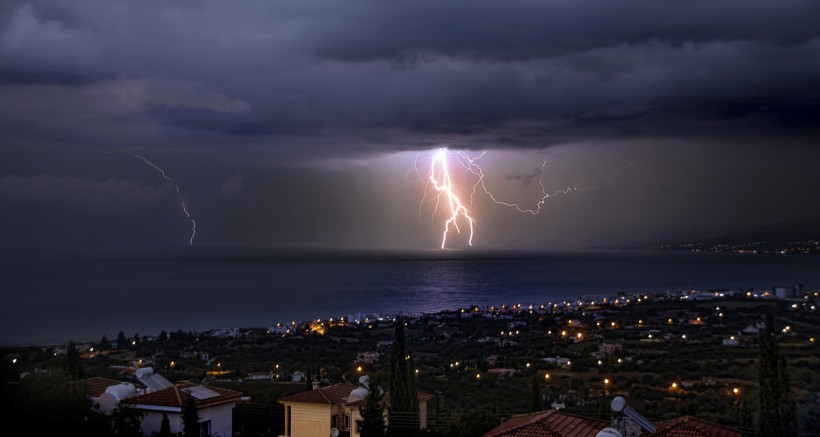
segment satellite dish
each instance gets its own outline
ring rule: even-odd
[[[332,427],[334,428],[331,428],[330,435],[332,437],[338,437],[339,435],[339,431],[336,427]]]

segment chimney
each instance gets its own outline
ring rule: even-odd
[[[320,387],[320,383],[321,382],[313,380],[315,381],[312,381],[312,389],[314,390],[318,390]]]

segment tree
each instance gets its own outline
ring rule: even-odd
[[[52,372],[31,375],[13,384],[2,381],[0,385],[0,398],[3,402],[3,435],[13,437],[48,435],[92,435],[91,424],[86,421],[91,408],[88,385],[73,380],[67,372],[57,370]]]
[[[166,331],[164,330],[162,330],[157,338],[157,341],[160,342],[164,342],[168,340],[168,335]]]
[[[391,434],[407,435],[419,431],[419,410],[418,397],[415,378],[415,369],[413,359],[406,346],[404,328],[405,322],[400,315],[395,321],[395,339],[391,349],[390,368],[390,395],[391,405],[389,415],[389,430]]]
[[[533,380],[532,388],[532,392],[531,407],[532,412],[537,412],[543,410],[543,406],[541,389],[539,384],[541,380],[536,376]]]
[[[194,399],[192,396],[188,396],[185,401],[183,408],[183,437],[199,437],[200,431],[199,420],[200,420],[196,404]]]
[[[106,335],[103,335],[97,347],[101,350],[107,350],[111,349],[112,346],[110,341],[108,340]]]
[[[779,349],[772,314],[767,314],[764,327],[759,336],[759,357],[758,366],[759,398],[759,416],[758,427],[760,435],[797,436],[797,424],[796,405],[791,390],[791,384],[785,359]]]
[[[306,390],[312,390],[313,388],[312,384],[313,382],[313,378],[311,373],[311,369],[310,362],[308,362],[307,371],[306,377],[305,378]]]
[[[114,435],[126,437],[142,437],[141,424],[143,416],[143,413],[135,409],[117,407],[110,415],[111,425]]]
[[[127,347],[127,343],[128,343],[125,335],[123,331],[121,330],[120,330],[117,337],[117,348],[120,349]]]
[[[363,425],[361,433],[361,437],[383,437],[385,434],[385,425],[383,413],[384,408],[383,403],[383,392],[379,385],[378,380],[374,380],[369,383],[368,392],[366,399],[366,403],[361,412],[363,420]]]
[[[162,415],[162,420],[160,426],[159,436],[162,437],[171,437],[170,422],[168,417],[166,413],[164,411]]]
[[[79,353],[74,342],[70,342],[67,347],[64,364],[64,368],[74,379],[78,379],[82,378],[84,374],[84,370]]]
[[[453,416],[448,424],[446,436],[451,437],[474,436],[479,436],[484,434],[502,422],[493,414],[484,410],[470,411],[464,415],[459,415]]]

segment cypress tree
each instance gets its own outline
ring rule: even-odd
[[[758,425],[760,435],[775,435],[788,437],[797,435],[797,427],[796,406],[791,391],[791,384],[785,359],[779,349],[774,327],[773,316],[769,313],[766,318],[764,328],[759,335],[759,358],[758,362],[759,400],[760,405]]]
[[[163,411],[159,434],[160,437],[171,437],[170,422],[166,413],[164,412]]]
[[[67,347],[64,364],[64,368],[73,378],[78,379],[82,378],[84,375],[84,369],[82,364],[80,355],[76,347],[74,342],[70,342]]]
[[[199,437],[200,432],[199,425],[199,420],[200,420],[196,404],[194,398],[189,395],[186,400],[182,410],[183,418],[183,437]]]
[[[107,350],[111,349],[111,342],[108,340],[106,335],[103,335],[98,345],[99,350]]]
[[[533,380],[532,389],[531,408],[532,412],[537,412],[543,410],[542,393],[539,385],[540,379],[536,376]]]
[[[120,330],[117,339],[117,348],[120,349],[126,348],[128,343],[124,332]]]
[[[310,364],[308,361],[307,372],[305,379],[306,389],[307,390],[311,390],[313,389],[312,382],[313,380],[311,372]]]
[[[415,378],[415,369],[413,359],[406,346],[404,330],[404,320],[399,315],[396,319],[395,328],[395,339],[391,349],[390,368],[390,399],[391,403],[388,426],[391,434],[407,435],[418,431],[420,427],[419,420],[419,410],[418,397]]]
[[[384,407],[382,403],[383,393],[378,383],[378,380],[373,380],[369,384],[365,407],[361,410],[361,415],[363,419],[363,425],[361,433],[361,437],[383,437],[385,434],[385,424],[383,414]]]

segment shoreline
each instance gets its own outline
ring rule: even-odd
[[[654,303],[679,300],[700,301],[741,297],[768,301],[802,301],[802,297],[796,297],[800,292],[818,298],[820,291],[799,289],[795,285],[792,289],[796,296],[787,298],[776,296],[778,288],[733,290],[723,289],[677,291],[660,291],[633,293],[620,292],[616,294],[587,294],[572,301],[567,300],[539,303],[524,303],[493,305],[487,306],[471,305],[428,312],[356,312],[343,315],[345,319],[357,314],[366,320],[344,320],[348,325],[366,323],[371,320],[381,322],[393,320],[397,315],[415,319],[455,313],[475,312],[479,314],[496,313],[518,313],[525,311],[540,313],[557,313],[568,314],[587,308],[602,308],[606,306],[620,307],[642,303],[644,301]],[[287,323],[278,322],[269,326],[232,326],[210,327],[199,329],[184,329],[162,330],[154,334],[141,336],[152,340],[159,336],[162,331],[169,333],[178,331],[191,332],[219,337],[227,337],[244,330],[266,329],[273,334],[292,334],[288,332],[274,332],[278,327],[297,326],[309,326],[315,323],[333,323],[334,318],[294,321]],[[34,348],[46,349],[65,346],[72,342],[78,345],[88,345],[97,344],[104,335],[110,340],[116,339],[116,335],[101,334],[96,338],[73,339],[62,342],[53,342],[10,344],[0,344],[0,349],[7,350]]]

